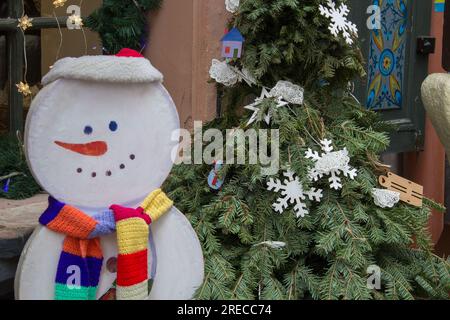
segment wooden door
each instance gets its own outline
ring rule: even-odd
[[[417,54],[417,37],[426,36],[430,33],[430,22],[432,1],[396,0],[349,0],[351,8],[350,18],[358,25],[360,46],[366,62],[367,77],[355,83],[355,94],[363,105],[368,108],[382,113],[384,119],[397,125],[398,130],[392,134],[390,152],[396,152],[417,151],[423,148],[424,135],[425,113],[420,96],[420,87],[428,72],[428,55]]]

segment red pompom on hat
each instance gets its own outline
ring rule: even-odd
[[[135,50],[125,48],[115,55],[85,56],[77,58],[64,58],[56,62],[53,67],[42,79],[42,84],[46,85],[59,79],[70,79],[83,80],[97,82],[122,83],[142,83],[163,82],[163,76],[157,69],[153,67],[149,60]]]
[[[120,50],[115,56],[120,57],[131,57],[140,58],[144,58],[144,56],[138,52],[132,49],[126,48],[124,48]]]

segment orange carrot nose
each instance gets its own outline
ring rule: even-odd
[[[83,144],[74,144],[57,141],[55,141],[55,144],[65,149],[78,153],[82,155],[91,156],[101,156],[105,154],[107,152],[108,148],[106,142],[102,141],[97,141],[89,143]]]

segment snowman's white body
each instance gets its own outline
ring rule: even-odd
[[[188,221],[175,207],[151,227],[151,235],[149,247],[149,274],[154,280],[149,299],[164,300],[190,299],[196,288],[200,285],[203,278],[203,262],[199,243],[193,240],[192,228]],[[18,273],[15,280],[16,298],[22,300],[52,300],[54,296],[54,284],[57,266],[64,236],[48,230],[44,227],[38,227],[30,238],[23,252]],[[117,257],[116,235],[112,234],[102,238],[101,243],[104,256],[104,265],[102,269],[97,295],[98,299],[107,292],[116,279],[116,273],[109,272],[105,266],[110,257]]]
[[[84,57],[60,62],[43,80],[46,85],[34,100],[27,119],[25,134],[25,148],[30,168],[35,178],[46,191],[58,200],[78,208],[91,215],[107,210],[112,203],[135,208],[152,191],[160,187],[169,174],[173,163],[172,158],[177,148],[178,140],[176,135],[179,124],[178,114],[170,96],[161,83],[162,75],[143,58],[95,57]],[[151,235],[149,241],[149,272],[154,281],[149,299],[190,299],[203,280],[203,255],[198,239],[188,220],[174,206],[165,216],[151,225]],[[39,226],[29,240],[22,254],[16,276],[16,299],[53,299],[55,275],[64,236]],[[101,297],[111,287],[117,275],[107,270],[106,265],[109,259],[117,256],[116,235],[112,234],[101,239],[104,258],[97,297]],[[85,145],[99,141],[107,147],[107,151],[93,156],[85,150],[83,154],[61,147],[61,143],[73,145]],[[98,74],[89,69],[100,64],[105,71]],[[113,68],[124,73],[110,77]],[[80,71],[80,65],[87,68]]]

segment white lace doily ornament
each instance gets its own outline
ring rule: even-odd
[[[337,190],[342,188],[341,178],[338,176],[342,174],[345,176],[353,180],[357,177],[357,171],[349,166],[350,159],[346,147],[342,150],[333,152],[334,149],[332,145],[332,141],[326,139],[321,141],[320,141],[323,153],[321,154],[310,149],[306,153],[306,158],[315,160],[315,166],[309,170],[309,176],[312,181],[317,181],[325,175],[329,175],[330,188]]]
[[[229,87],[234,85],[239,82],[244,81],[250,86],[254,85],[257,82],[255,78],[247,68],[245,67],[241,70],[229,64],[226,60],[222,61],[216,60],[218,59],[213,59],[209,72],[211,78],[217,82],[224,85]]]
[[[376,205],[382,208],[393,208],[400,200],[400,193],[397,192],[384,189],[380,189],[374,188],[372,191],[372,196]]]
[[[222,84],[226,86],[232,86],[239,81],[239,75],[235,71],[233,67],[229,65],[226,61],[220,61],[216,59],[212,59],[212,64],[209,71],[210,77],[217,82]]]
[[[225,0],[225,2],[226,10],[232,13],[234,13],[238,10],[240,2],[240,0]]]
[[[320,14],[331,19],[329,29],[332,34],[337,37],[340,31],[341,32],[347,44],[351,45],[353,42],[352,35],[357,37],[358,30],[355,24],[347,20],[348,13],[350,12],[347,5],[341,4],[339,8],[336,8],[336,3],[332,0],[327,0],[327,7],[319,5]]]
[[[296,104],[300,105],[303,104],[304,98],[304,90],[303,88],[288,81],[279,81],[276,85],[270,92],[270,96],[275,97],[282,97],[282,99],[292,104]]]
[[[297,218],[304,217],[309,213],[306,204],[302,201],[305,201],[307,197],[312,201],[320,202],[323,196],[322,190],[313,188],[310,190],[305,190],[299,179],[293,172],[288,170],[282,174],[286,177],[283,182],[279,179],[275,179],[271,178],[267,184],[268,185],[267,190],[281,193],[281,195],[273,205],[275,211],[281,214],[288,208],[290,204],[295,204],[294,208]]]
[[[237,72],[240,78],[239,82],[243,80],[250,86],[256,85],[257,81],[253,75],[248,69],[244,67],[241,72],[236,67],[236,72]]]

